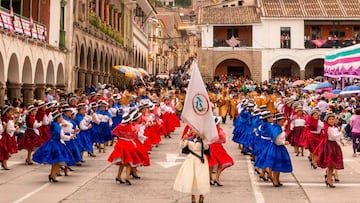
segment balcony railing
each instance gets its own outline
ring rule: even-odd
[[[37,39],[45,42],[47,38],[47,30],[46,26],[38,22],[34,22],[30,20],[30,19],[23,16],[21,16],[17,14],[11,14],[10,11],[2,7],[0,7],[0,28],[6,29],[7,30],[12,33],[20,34],[30,38]]]
[[[225,39],[220,40],[214,39],[213,44],[214,47],[231,47],[226,41]],[[235,47],[251,47],[251,42],[247,39],[243,39],[239,40],[238,46],[237,44]]]
[[[97,16],[93,13],[91,13],[89,17],[89,21],[91,25],[92,25],[108,36],[115,40],[117,42],[123,45],[124,43],[123,39],[119,33],[111,28],[111,27],[107,25],[103,22],[101,21],[100,17]]]
[[[341,48],[351,46],[355,44],[359,44],[360,43],[360,39],[354,40],[355,39],[343,40],[323,40],[317,39],[319,40],[304,40],[304,44],[305,48],[309,49],[314,48]]]

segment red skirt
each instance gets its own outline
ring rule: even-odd
[[[304,126],[299,126],[301,127],[294,127],[293,132],[292,130],[289,136],[291,146],[300,146],[299,144],[300,138],[304,130]]]
[[[335,141],[327,141],[323,144],[318,160],[318,166],[322,168],[327,168],[329,167],[337,169],[344,169],[343,161],[343,157],[341,148],[337,142]]]
[[[151,144],[158,144],[162,141],[161,140],[160,134],[161,136],[160,130],[160,126],[157,124],[153,124],[153,125],[146,127],[145,132],[144,130],[144,135],[148,138],[147,141]]]
[[[235,164],[231,156],[229,155],[225,149],[222,144],[216,143],[212,143],[214,144],[210,144],[210,157],[208,154],[207,156],[209,167],[215,167],[220,165],[222,167],[222,171],[223,170]]]
[[[174,132],[176,127],[180,127],[180,122],[176,114],[175,113],[171,113],[167,112],[163,114],[162,119],[162,127],[163,131],[165,134],[169,133]]]
[[[321,139],[320,134],[316,134],[312,133],[309,132],[308,136],[307,137],[308,148],[310,152],[311,153],[317,155],[319,154],[316,154],[316,150],[320,144],[321,143]],[[319,151],[318,149],[317,151]]]
[[[8,160],[10,156],[10,154],[14,154],[18,152],[18,149],[16,140],[16,136],[10,136],[9,134],[5,133],[2,134],[2,138],[0,141],[1,145],[0,143],[1,150],[0,148],[0,160]]]
[[[148,155],[148,151],[145,144],[142,144],[137,138],[135,141],[136,145],[136,149],[140,151],[141,152],[143,156],[142,155],[143,166],[150,166],[150,160]]]
[[[20,150],[24,149],[28,150],[32,150],[37,147],[40,147],[42,144],[43,143],[41,135],[42,134],[38,135],[33,131],[35,130],[27,129],[24,134],[25,135],[21,136],[18,142],[18,149]]]
[[[42,143],[44,143],[50,140],[50,125],[45,125],[40,127],[37,129],[41,132],[40,133],[42,139]]]
[[[136,144],[135,142],[127,141],[120,139],[119,138],[115,145],[113,151],[108,158],[108,161],[113,164],[120,165],[122,164],[127,165],[129,164],[131,167],[135,167],[143,165],[143,160],[145,159],[143,153],[141,153],[141,151],[136,148]]]

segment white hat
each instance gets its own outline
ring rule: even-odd
[[[213,117],[216,125],[218,125],[220,123],[221,119],[221,117],[213,116],[215,117]]]

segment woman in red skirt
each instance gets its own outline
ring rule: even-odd
[[[47,104],[43,101],[41,101],[38,105],[38,110],[36,115],[36,119],[38,122],[42,122],[42,126],[40,127],[39,128],[40,133],[42,138],[42,143],[43,143],[47,142],[50,138],[50,121],[47,115],[47,111],[46,113],[47,108]]]
[[[27,128],[23,136],[19,139],[18,146],[19,150],[26,149],[28,152],[25,162],[26,165],[32,165],[33,163],[31,160],[31,155],[35,148],[40,147],[42,143],[41,135],[39,130],[37,128],[41,127],[41,122],[38,122],[35,117],[37,112],[36,106],[35,108],[33,104],[28,107],[28,114],[25,119]]]
[[[131,173],[132,167],[142,166],[144,158],[142,153],[136,148],[136,144],[134,140],[136,139],[137,135],[137,130],[133,128],[133,125],[129,122],[133,119],[130,114],[128,114],[123,116],[121,124],[117,126],[112,130],[112,134],[118,138],[118,140],[115,145],[113,151],[108,158],[108,161],[113,164],[119,165],[118,176],[114,179],[121,184],[125,184],[132,185],[129,179]],[[124,168],[126,168],[126,174],[125,181],[121,180],[121,175]]]
[[[170,133],[175,131],[176,126],[177,127],[180,127],[180,122],[175,112],[175,108],[172,106],[171,101],[169,96],[164,96],[163,101],[160,105],[160,107],[162,111],[162,127],[165,134],[165,137],[171,138]]]
[[[322,146],[319,157],[318,162],[318,166],[322,168],[327,168],[327,173],[325,183],[326,181],[326,186],[330,187],[331,188],[335,188],[334,184],[333,186],[332,176],[334,169],[344,169],[342,151],[340,146],[337,141],[341,141],[341,137],[343,136],[343,132],[340,132],[338,128],[335,125],[335,114],[331,113],[330,113],[325,116],[324,122],[325,120],[324,131],[327,135],[328,139],[327,140]]]
[[[209,168],[210,181],[210,185],[223,186],[220,182],[220,176],[222,172],[222,171],[231,166],[235,164],[232,158],[227,152],[223,146],[223,145],[226,141],[227,137],[226,137],[225,133],[220,126],[221,117],[214,117],[217,128],[218,134],[219,137],[217,141],[211,144],[210,145],[210,155],[206,155],[208,160]],[[217,167],[216,172],[216,177],[213,181],[212,174],[214,167]]]
[[[320,112],[316,109],[315,108],[307,118],[305,124],[305,129],[303,134],[306,136],[306,144],[309,150],[310,154],[309,160],[313,169],[317,169],[317,165],[318,153],[315,151],[318,147],[320,145],[323,132],[324,123],[320,120]]]
[[[10,106],[6,105],[5,105],[2,111],[2,117],[1,119],[4,125],[4,131],[1,136],[0,160],[2,160],[1,167],[5,170],[10,170],[7,165],[7,161],[9,158],[11,153],[12,154],[17,153],[18,150],[17,145],[16,136],[14,136],[15,132],[19,129],[15,125],[14,121],[13,120],[14,108]]]
[[[291,144],[294,148],[296,155],[297,156],[299,156],[301,150],[301,156],[304,156],[304,147],[301,147],[299,143],[300,138],[304,130],[305,122],[305,117],[302,106],[299,106],[295,108],[296,115],[294,115],[291,121],[290,126],[290,142]]]

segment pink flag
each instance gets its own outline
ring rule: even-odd
[[[208,94],[207,92],[196,62],[193,62],[192,66],[192,71],[190,81],[187,89],[187,93],[185,99],[184,106],[181,117],[184,121],[193,128],[197,130],[201,134],[205,136],[210,144],[218,139],[218,135]]]

